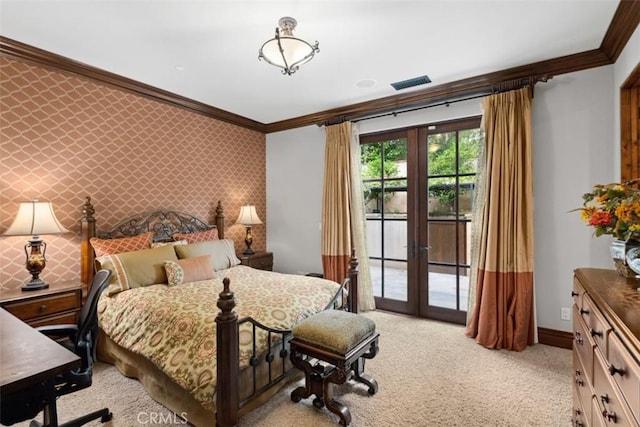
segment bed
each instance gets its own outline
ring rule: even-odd
[[[241,416],[264,403],[289,381],[301,377],[288,358],[288,343],[292,326],[311,314],[326,309],[343,309],[357,312],[357,260],[351,256],[349,275],[341,284],[315,277],[283,274],[255,269],[239,264],[231,242],[224,238],[224,209],[218,201],[213,224],[186,213],[162,210],[135,215],[104,231],[97,231],[95,211],[88,196],[81,216],[81,275],[83,283],[90,284],[96,268],[109,268],[114,272],[112,281],[99,303],[98,359],[115,365],[122,374],[139,379],[150,396],[192,424],[198,426],[235,426]]]

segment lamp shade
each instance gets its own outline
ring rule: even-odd
[[[69,232],[58,220],[55,215],[52,203],[36,201],[21,202],[19,208],[18,213],[10,227],[2,234],[6,236],[33,236],[51,234],[59,234]]]
[[[241,207],[240,212],[238,218],[235,222],[244,225],[249,225],[262,224],[262,222],[259,218],[256,212],[255,206],[251,205],[246,205]]]

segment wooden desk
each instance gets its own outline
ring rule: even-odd
[[[5,310],[0,308],[0,396],[20,390],[43,381],[52,379],[57,375],[81,366],[81,359],[75,354],[56,342],[37,331]]]

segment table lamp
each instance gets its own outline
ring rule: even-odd
[[[60,234],[69,232],[58,220],[55,216],[52,203],[48,202],[42,202],[35,199],[26,203],[21,201],[17,215],[11,225],[3,234],[5,236],[32,236],[32,239],[24,247],[26,258],[26,268],[32,276],[31,280],[22,286],[22,291],[30,291],[48,288],[48,284],[38,277],[46,265],[45,253],[46,251],[46,243],[40,239],[39,235],[50,234]]]
[[[252,241],[251,226],[258,224],[262,224],[262,222],[257,215],[256,211],[255,206],[251,205],[246,205],[241,207],[239,215],[235,223],[243,224],[246,228],[245,243],[247,247],[243,253],[245,255],[250,255],[255,253],[251,248]]]

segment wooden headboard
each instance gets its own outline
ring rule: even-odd
[[[174,233],[190,233],[217,228],[219,238],[224,239],[224,210],[219,200],[216,207],[215,225],[210,224],[198,217],[182,212],[167,210],[161,210],[144,212],[125,219],[107,231],[96,231],[96,221],[94,215],[95,211],[90,197],[87,197],[82,209],[81,226],[81,282],[89,286],[93,278],[95,254],[90,243],[91,237],[97,237],[108,239],[134,236],[150,231],[154,232],[153,241],[170,241]]]

